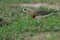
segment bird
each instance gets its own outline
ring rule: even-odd
[[[49,14],[59,12],[56,10],[44,10],[32,11],[32,10],[27,8],[23,8],[23,12],[25,12],[33,18],[35,18],[35,17],[40,15],[41,16],[48,15]]]

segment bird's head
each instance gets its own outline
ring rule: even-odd
[[[23,8],[23,12],[27,12],[28,9],[27,8]]]
[[[27,12],[30,13],[31,11],[31,9],[27,8],[23,8],[23,12]]]

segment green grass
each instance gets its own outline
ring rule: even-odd
[[[7,4],[3,4],[6,3],[19,3],[17,2],[25,3],[29,3],[37,1],[35,0],[36,1],[30,0],[21,0],[23,1],[19,0],[0,0],[0,2],[4,2],[4,3],[0,5],[0,17],[4,18],[4,19],[10,23],[11,23],[11,24],[7,26],[7,25],[0,26],[0,38],[1,40],[6,39],[8,39],[6,38],[13,40],[11,39],[18,40],[22,39],[24,38],[20,38],[24,36],[23,34],[25,34],[25,32],[27,37],[29,35],[29,36],[33,35],[32,36],[41,32],[51,32],[51,37],[50,35],[48,39],[48,37],[44,39],[47,40],[51,40],[49,39],[54,40],[59,40],[60,36],[60,33],[59,35],[60,32],[55,32],[56,31],[60,31],[60,17],[59,12],[46,18],[36,19],[34,19],[30,16],[23,12],[19,12],[23,9],[19,6],[14,6]],[[44,0],[36,0],[42,2],[47,2]],[[31,34],[27,34],[28,33],[30,33],[31,33]],[[55,31],[53,32],[50,31]],[[50,1],[51,0],[49,0],[49,1]],[[45,9],[44,8],[44,10],[45,10]],[[47,10],[47,9],[46,8],[46,10]]]
[[[40,2],[43,3],[47,3],[56,4],[56,3],[60,4],[60,0],[0,0],[1,3],[36,3]]]

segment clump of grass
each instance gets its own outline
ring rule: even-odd
[[[45,3],[54,4],[58,3],[59,5],[60,1],[59,3],[60,0],[0,0],[1,3],[40,3],[38,2]]]

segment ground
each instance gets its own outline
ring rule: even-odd
[[[24,7],[20,7],[22,6],[18,4],[22,4],[23,2],[23,4],[28,3],[26,4],[31,3],[35,4],[38,3],[44,3],[49,4],[53,5],[51,4],[60,6],[59,3],[60,5],[60,0],[0,0],[0,18],[2,18],[10,24],[8,25],[4,25],[4,23],[1,27],[0,25],[0,40],[60,40],[60,13],[59,15],[60,12],[54,13],[54,14],[44,18],[40,18],[34,19],[30,16],[25,13],[26,12],[21,12],[23,8]],[[47,8],[45,7],[42,9],[47,10]],[[58,8],[59,10],[57,11],[60,11],[60,8]],[[34,9],[33,6],[32,9]],[[49,7],[50,7],[50,6],[49,5]],[[39,9],[40,9],[40,8],[39,7]]]

